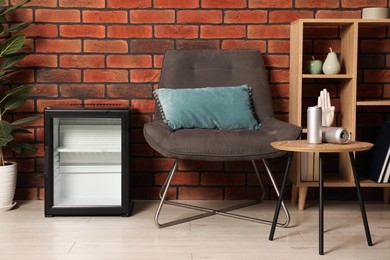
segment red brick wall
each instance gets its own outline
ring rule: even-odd
[[[11,18],[15,20],[32,20],[33,24],[23,32],[28,36],[28,45],[32,53],[21,62],[24,71],[13,78],[14,82],[35,84],[37,94],[13,115],[18,117],[28,113],[41,115],[46,106],[52,105],[102,103],[121,103],[132,107],[134,115],[132,134],[132,173],[135,177],[135,199],[156,199],[159,188],[174,160],[164,158],[155,153],[145,142],[142,132],[143,124],[151,120],[154,107],[152,90],[157,87],[164,51],[168,49],[190,49],[199,48],[218,49],[257,48],[263,53],[274,100],[274,108],[278,118],[288,121],[289,23],[299,18],[360,18],[362,6],[388,6],[387,0],[179,0],[33,0],[25,8],[18,10]],[[170,197],[182,199],[239,199],[251,197],[258,191],[250,163],[220,163],[184,161],[178,166],[181,173],[174,182]],[[33,155],[17,155],[16,159],[19,164],[17,199],[44,199],[43,119],[32,126],[33,134],[23,138],[37,144],[41,151]],[[381,63],[368,65],[360,75],[368,82],[381,76],[384,81],[378,84],[369,83],[371,87],[358,94],[390,97],[390,84],[390,74],[384,68],[390,66],[390,55],[377,54],[376,47],[380,44],[389,51],[388,28],[370,34],[362,43],[361,51],[374,54]],[[271,162],[276,178],[280,181],[285,158]],[[267,189],[266,198],[274,198],[268,179],[265,174],[263,166],[259,164]],[[367,126],[372,117],[369,112],[363,111],[367,118],[359,119],[360,126]],[[387,114],[374,114],[377,121],[382,121]]]

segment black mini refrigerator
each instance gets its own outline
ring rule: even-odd
[[[71,108],[49,107],[44,111],[45,126],[45,217],[60,215],[115,215],[130,216],[133,204],[130,198],[130,190],[131,182],[129,168],[130,132],[130,112],[128,108],[91,108],[79,107]]]

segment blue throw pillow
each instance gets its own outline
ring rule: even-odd
[[[165,123],[174,130],[185,128],[220,129],[222,130],[245,129],[258,129],[259,125],[253,114],[250,96],[250,88],[246,85],[241,86],[225,87],[213,87],[186,89],[173,89],[163,88],[155,90],[154,94]]]

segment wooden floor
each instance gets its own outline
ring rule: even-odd
[[[367,203],[366,208],[374,246],[368,248],[365,236],[358,204],[353,202],[325,202],[325,256],[318,256],[318,207],[314,204],[304,211],[298,211],[296,205],[287,205],[290,210],[292,220],[289,228],[277,228],[274,241],[268,241],[270,226],[243,221],[219,216],[215,216],[163,229],[159,229],[154,226],[153,217],[157,205],[157,201],[136,201],[134,215],[128,218],[124,217],[65,217],[43,218],[43,201],[19,201],[19,208],[6,212],[0,213],[0,259],[5,260],[34,260],[79,259],[83,260],[118,259],[225,259],[377,259],[390,259],[390,205]],[[241,211],[256,217],[272,218],[275,201],[268,201]],[[168,206],[170,212],[162,215],[163,219],[179,216],[187,216],[189,211]],[[216,204],[225,206],[233,201],[198,201],[202,205]]]

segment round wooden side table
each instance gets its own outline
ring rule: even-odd
[[[282,187],[280,191],[280,195],[276,206],[275,213],[269,237],[269,240],[273,240],[276,226],[283,197],[288,174],[290,168],[292,157],[294,152],[318,152],[320,156],[319,157],[319,254],[322,255],[324,254],[323,238],[324,234],[323,226],[324,224],[323,215],[323,176],[322,153],[335,153],[348,152],[352,168],[357,194],[359,201],[367,242],[369,246],[373,246],[364,204],[361,191],[360,184],[357,174],[355,161],[354,152],[370,150],[373,146],[373,144],[365,142],[352,141],[346,144],[334,144],[330,143],[312,144],[308,143],[307,140],[288,140],[286,141],[280,141],[271,143],[271,146],[276,149],[284,151],[288,151],[288,160],[283,179]]]

